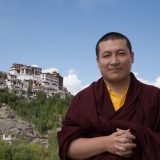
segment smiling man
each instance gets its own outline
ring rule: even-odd
[[[131,70],[132,63],[134,62],[134,56],[131,44],[127,37],[120,33],[114,32],[110,32],[105,35],[97,42],[96,49],[97,63],[102,76],[98,81],[94,82],[88,87],[78,93],[73,99],[70,105],[63,124],[62,129],[58,134],[59,146],[59,152],[61,160],[79,159],[96,160],[122,160],[127,158],[131,160],[155,160],[160,159],[160,133],[160,91],[158,88],[144,84],[137,80]]]
[[[109,82],[113,83],[113,82],[117,83],[116,82],[120,83],[121,82],[128,81],[130,76],[129,76],[131,68],[131,63],[133,63],[133,53],[132,51],[130,52],[126,44],[127,43],[125,39],[117,39],[113,40],[103,41],[99,44],[100,51],[99,49],[99,54],[97,55],[97,59],[98,65],[100,69],[102,75],[105,81],[109,83]]]

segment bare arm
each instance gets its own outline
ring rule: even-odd
[[[131,134],[130,130],[123,130],[117,129],[117,132],[114,133],[108,136],[97,137],[93,138],[79,138],[75,140],[72,141],[69,147],[68,152],[68,157],[72,159],[86,159],[102,153],[105,152],[109,152],[124,157],[130,157],[133,151],[133,147],[134,149],[136,146],[136,144],[132,142],[135,138],[136,137]]]

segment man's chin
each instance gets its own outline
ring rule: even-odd
[[[123,79],[125,78],[123,78],[119,76],[115,76],[111,78],[104,78],[107,82],[112,83],[117,83],[125,80]]]

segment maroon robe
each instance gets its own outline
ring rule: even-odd
[[[116,128],[125,129],[131,129],[131,131],[136,137],[136,142],[137,146],[132,155],[128,160],[160,160],[160,89],[155,87],[144,84],[137,80],[131,72],[131,82],[128,91],[126,99],[124,105],[117,111],[115,111],[105,84],[102,78],[97,81],[93,83],[88,87],[77,94],[73,99],[70,105],[63,124],[62,130],[58,133],[59,149],[59,153],[61,160],[70,160],[66,156],[69,144],[73,139],[83,137],[88,137],[86,138],[95,137],[109,135],[116,131]],[[106,152],[88,159],[91,160],[121,160],[128,159]]]

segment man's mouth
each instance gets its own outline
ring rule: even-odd
[[[117,71],[123,69],[121,68],[110,68],[109,70],[113,71]]]

